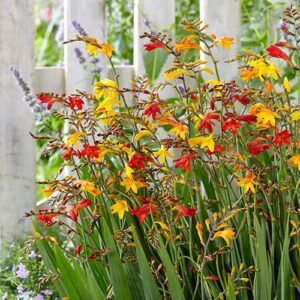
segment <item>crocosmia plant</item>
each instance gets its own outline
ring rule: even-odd
[[[187,34],[181,41],[175,42],[162,34],[144,33],[145,51],[164,51],[173,59],[173,63],[164,73],[165,81],[153,83],[146,77],[136,77],[129,88],[119,87],[118,77],[112,63],[113,50],[110,45],[84,35],[79,35],[69,42],[85,43],[87,52],[92,56],[105,55],[112,66],[116,78],[103,78],[93,83],[93,93],[78,90],[72,95],[39,94],[38,99],[51,114],[65,122],[67,131],[58,133],[54,131],[36,139],[48,139],[47,154],[60,153],[63,161],[56,177],[41,184],[48,184],[44,191],[49,208],[27,214],[34,217],[34,240],[47,266],[57,277],[54,283],[60,296],[72,299],[263,299],[300,299],[299,199],[300,169],[300,111],[298,90],[299,66],[300,16],[292,6],[285,10],[281,28],[284,38],[266,48],[263,54],[244,49],[231,60],[240,62],[236,80],[222,81],[218,69],[218,62],[213,55],[216,51],[227,51],[235,41],[229,37],[218,37],[209,32],[209,27],[200,21],[181,23]],[[185,61],[190,51],[204,52],[207,60]],[[165,98],[166,90],[174,96]],[[208,59],[212,62],[212,68],[208,67]],[[227,68],[233,68],[229,60]]]

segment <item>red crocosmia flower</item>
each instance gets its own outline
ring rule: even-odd
[[[227,119],[223,124],[221,128],[223,132],[224,131],[231,130],[233,134],[237,135],[238,133],[238,129],[242,126],[240,122],[238,122],[236,118],[229,118],[231,119]]]
[[[211,120],[215,120],[220,121],[220,117],[218,113],[217,113],[210,112],[205,114],[198,129],[198,130],[207,129],[208,129],[209,132],[212,132],[213,130],[212,125],[215,125],[213,121]]]
[[[267,50],[269,55],[276,58],[280,58],[284,60],[289,63],[291,63],[289,58],[288,55],[279,48],[273,45],[271,45],[265,49]]]
[[[62,157],[63,158],[67,160],[71,160],[69,159],[73,156],[76,156],[77,154],[77,152],[71,147],[72,148],[68,148],[63,151],[61,155]]]
[[[78,215],[80,210],[91,205],[92,203],[93,202],[89,199],[83,199],[72,207],[68,212],[68,214],[74,222],[77,222]]]
[[[289,130],[283,130],[285,131],[278,132],[274,138],[273,141],[274,143],[280,146],[285,145],[289,145],[292,143],[289,140],[289,138],[293,135],[287,131]]]
[[[250,115],[244,115],[240,116],[236,116],[236,119],[240,121],[243,121],[249,123],[249,124],[254,122],[255,120],[256,122],[256,116]]]
[[[197,208],[186,208],[186,207],[182,205],[178,205],[173,208],[178,211],[178,212],[175,218],[175,222],[178,218],[183,217],[192,217],[196,214]]]
[[[153,38],[151,38],[150,41],[151,42],[144,45],[145,50],[150,52],[151,51],[152,51],[158,48],[166,48],[166,45],[163,43]]]
[[[50,110],[55,102],[58,102],[58,99],[50,95],[44,94],[39,94],[41,95],[37,95],[37,97],[40,101],[40,102],[44,104],[48,104],[47,107],[48,110]]]
[[[76,246],[74,250],[74,254],[76,255],[79,255],[81,252],[83,248],[83,245],[80,244]]]
[[[130,211],[131,215],[137,215],[139,219],[140,224],[143,224],[144,222],[145,217],[152,213],[158,212],[156,207],[153,203],[149,202],[147,203],[146,203],[142,206],[137,208]]]
[[[218,281],[219,280],[218,276],[214,275],[210,275],[212,276],[208,276],[204,278],[209,279],[214,281]]]
[[[44,223],[46,227],[52,226],[52,225],[56,222],[52,219],[59,215],[59,213],[42,213],[38,215],[37,214],[36,219],[37,221],[42,222]]]
[[[206,154],[211,155],[218,153],[223,152],[226,148],[220,145],[215,145],[214,147],[214,151],[206,150],[206,152],[205,150]]]
[[[240,95],[235,95],[234,98],[236,100],[242,104],[242,105],[246,105],[250,103],[250,98],[246,97],[238,96]]]
[[[193,101],[197,103],[199,102],[199,99],[194,95],[192,95],[190,96]]]
[[[139,168],[141,169],[145,167],[145,162],[148,161],[152,161],[152,159],[148,157],[146,157],[139,153],[135,153],[128,163],[129,167],[134,168]]]
[[[93,146],[88,144],[84,144],[82,150],[80,150],[80,154],[79,157],[84,156],[86,156],[89,161],[92,158],[99,158],[99,148],[97,146]]]
[[[263,143],[264,144],[260,144],[261,141],[265,140],[264,138],[258,137],[254,139],[249,143],[248,144],[248,149],[251,154],[251,155],[255,156],[259,154],[265,150],[271,148],[271,146],[267,144]]]
[[[154,121],[156,119],[156,115],[157,113],[161,114],[161,111],[159,107],[156,103],[152,103],[154,104],[151,104],[145,109],[143,114],[149,116],[151,115]]]
[[[190,171],[190,162],[193,157],[195,157],[195,155],[190,153],[191,154],[189,154],[182,158],[177,159],[173,161],[173,162],[177,163],[175,164],[175,168],[181,168],[181,166],[184,170],[185,171]]]
[[[82,110],[84,102],[81,98],[77,96],[73,97],[69,96],[68,98],[69,102],[69,106],[73,109],[75,109],[76,106],[79,110]]]

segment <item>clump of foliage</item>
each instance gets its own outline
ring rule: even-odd
[[[52,282],[55,276],[52,276],[47,272],[40,255],[37,254],[35,247],[27,245],[21,241],[17,241],[16,243],[12,243],[8,245],[1,250],[0,263],[0,299],[4,300],[27,299],[41,300],[54,299],[58,296],[55,292]]]
[[[33,239],[50,271],[58,277],[54,283],[60,296],[75,299],[253,299],[298,299],[300,295],[299,252],[299,200],[300,142],[299,137],[300,101],[286,75],[277,65],[280,60],[288,73],[299,74],[299,41],[300,15],[292,5],[285,10],[281,28],[284,38],[259,53],[245,49],[231,60],[240,60],[239,80],[223,81],[213,54],[215,50],[226,51],[235,41],[229,37],[218,37],[208,31],[209,27],[201,21],[185,21],[181,23],[187,34],[179,41],[175,42],[162,33],[145,33],[145,52],[162,51],[173,58],[173,63],[164,73],[165,81],[153,83],[146,77],[136,77],[130,87],[120,87],[117,73],[113,79],[102,79],[93,83],[93,94],[77,90],[73,95],[39,94],[38,98],[55,117],[63,121],[68,129],[66,133],[51,131],[46,135],[34,138],[47,140],[47,154],[59,153],[63,160],[58,173],[54,179],[40,183],[49,185],[44,191],[49,208],[27,213],[51,231],[43,233],[35,222]],[[84,42],[90,56],[104,55],[113,66],[113,46],[84,35],[77,35],[71,42]],[[187,61],[184,53],[202,51],[212,63],[212,69],[202,60]],[[209,75],[211,79],[201,80]]]

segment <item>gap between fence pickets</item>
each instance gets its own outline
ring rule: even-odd
[[[39,67],[35,69],[34,91],[37,93],[41,93],[44,92],[49,93],[62,94],[66,93],[66,88],[65,84],[66,80],[65,69],[62,67]],[[120,87],[130,87],[131,81],[134,76],[134,65],[121,65],[115,67],[116,71],[119,76]],[[113,76],[111,67],[108,67],[107,70],[107,74],[106,74],[108,78],[114,79]],[[79,77],[77,82],[79,83],[81,79]]]

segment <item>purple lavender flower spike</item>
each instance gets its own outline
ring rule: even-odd
[[[85,63],[86,59],[85,59],[81,50],[77,47],[75,47],[74,50],[75,54],[78,59],[80,64],[81,64]]]
[[[72,23],[72,24],[74,28],[77,32],[80,35],[84,36],[88,36],[88,35],[79,22],[74,20]]]

